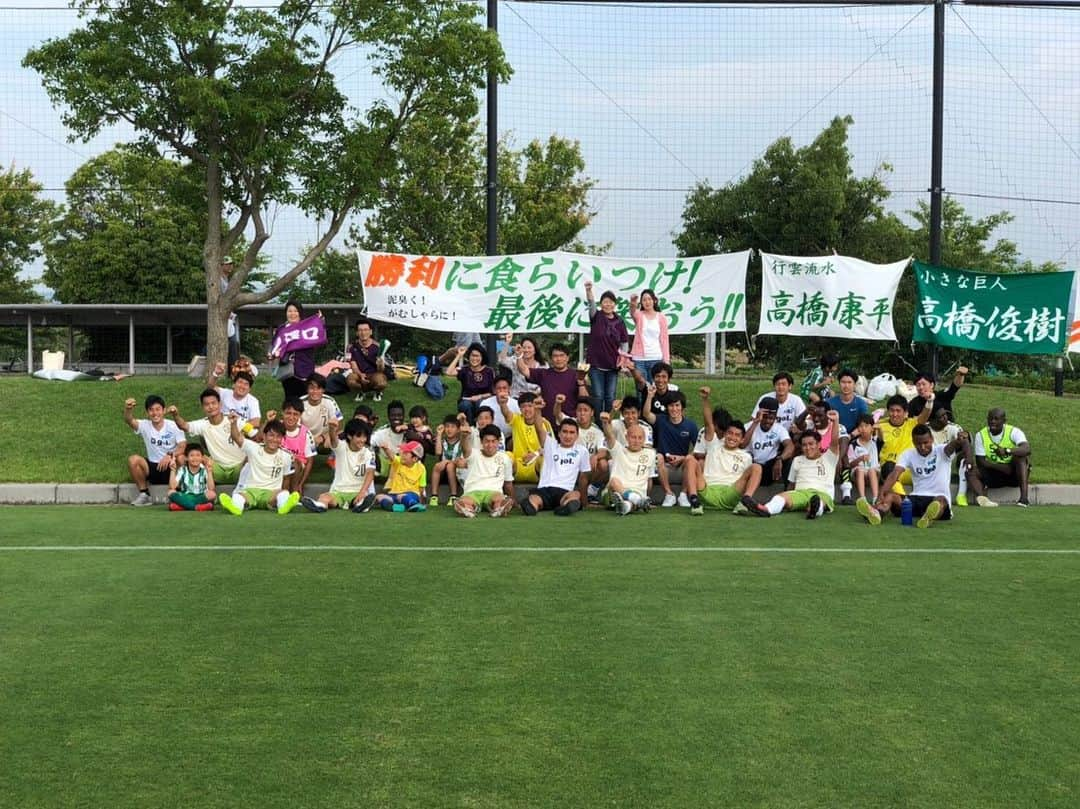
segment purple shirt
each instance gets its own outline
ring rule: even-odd
[[[618,366],[620,345],[629,342],[629,335],[624,321],[616,314],[609,319],[601,310],[597,310],[591,319],[591,326],[586,358],[591,366],[600,370],[615,370]]]
[[[563,408],[572,413],[578,402],[578,386],[576,370],[568,367],[563,371],[557,371],[552,368],[530,368],[528,376],[529,382],[539,385],[545,403],[542,413],[549,423],[555,425],[555,418],[554,409],[556,396],[561,393],[567,398]]]
[[[349,350],[350,360],[356,364],[360,372],[366,375],[370,375],[379,371],[376,361],[379,349],[379,344],[373,340],[369,345],[365,348],[355,341],[351,344]]]
[[[493,392],[493,385],[495,378],[495,373],[493,369],[487,366],[482,366],[477,372],[470,367],[462,367],[458,369],[457,375],[462,387],[461,398],[465,398],[482,394],[489,395]]]

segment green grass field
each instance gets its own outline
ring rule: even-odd
[[[143,453],[142,442],[121,422],[123,400],[131,395],[141,403],[150,392],[162,395],[188,419],[202,417],[197,398],[204,385],[187,377],[132,377],[116,383],[93,382],[77,383],[47,382],[19,376],[0,377],[0,396],[7,405],[0,409],[0,478],[0,482],[127,482],[126,457],[132,453]],[[1006,407],[1010,421],[1025,430],[1033,447],[1033,483],[1080,483],[1080,456],[1071,440],[1061,440],[1063,426],[1080,422],[1080,397],[1055,398],[1047,393],[973,385],[966,386],[955,400],[958,421],[972,431],[984,425],[987,410],[994,406]],[[708,380],[713,390],[712,401],[748,418],[757,397],[771,388],[769,379],[739,379]],[[421,402],[429,409],[433,424],[455,409],[458,386],[451,382],[446,400],[434,402],[408,381],[394,382],[381,406],[381,418],[385,420],[385,404],[392,398],[401,398],[408,407]],[[281,386],[269,379],[259,379],[254,389],[265,410],[281,406]],[[700,399],[696,392],[702,381],[679,376],[676,381],[689,396],[689,416],[700,423]],[[312,482],[328,482],[329,476],[321,464],[314,470]],[[338,399],[347,416],[355,405],[349,395]]]
[[[464,521],[445,508],[419,515],[185,514],[119,507],[0,507],[0,804],[5,806],[394,807],[1000,806],[1075,807],[1080,801],[1080,668],[1080,558],[1069,508],[962,510],[957,520],[925,530],[864,526],[849,508],[814,524],[792,515],[766,520],[679,511],[617,518],[608,513]]]

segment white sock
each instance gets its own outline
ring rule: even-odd
[[[246,498],[241,494],[239,495],[234,495],[232,498],[234,504],[238,510],[243,511],[246,505]]]
[[[966,495],[968,485],[966,476],[967,468],[966,460],[960,460],[958,466],[958,495]]]
[[[640,506],[642,499],[640,495],[635,492],[624,492],[623,497],[635,507]]]
[[[852,492],[852,482],[846,481],[841,483],[841,493],[842,497],[849,497]]]
[[[824,501],[819,501],[817,512],[817,516],[822,516],[825,511],[825,506]]]
[[[279,508],[285,504],[289,498],[289,493],[284,491],[280,491],[275,499],[275,505]]]
[[[784,499],[781,496],[777,495],[773,497],[765,504],[766,508],[771,515],[777,515],[783,512],[785,505]]]

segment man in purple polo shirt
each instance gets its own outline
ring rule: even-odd
[[[518,370],[531,383],[539,385],[544,403],[542,414],[552,424],[557,423],[554,411],[556,395],[562,394],[565,398],[565,407],[572,412],[576,406],[579,399],[588,397],[589,393],[585,378],[585,372],[579,372],[569,366],[570,355],[565,345],[555,343],[550,350],[550,368],[531,368],[525,364],[524,359],[518,358]]]
[[[350,372],[346,378],[346,382],[350,390],[357,392],[356,401],[362,401],[366,392],[372,392],[374,401],[380,401],[387,384],[384,359],[380,354],[380,346],[373,336],[373,329],[370,320],[362,318],[356,321],[356,338],[349,348]]]

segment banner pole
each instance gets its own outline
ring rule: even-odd
[[[942,266],[942,245],[943,191],[942,184],[944,85],[945,9],[945,0],[935,0],[934,11],[933,76],[931,174],[929,238],[929,259],[931,264]],[[938,346],[933,344],[930,362],[931,372],[937,377],[939,361]]]
[[[487,87],[486,158],[487,162],[486,183],[486,255],[496,255],[498,248],[498,211],[497,207],[498,173],[498,114],[497,77],[493,70],[488,70]],[[487,0],[487,27],[497,35],[498,0]],[[487,353],[490,358],[496,357],[496,334],[489,333],[485,339]]]

